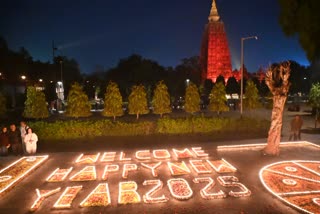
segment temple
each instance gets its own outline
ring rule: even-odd
[[[202,42],[201,49],[200,57],[201,71],[201,78],[203,82],[207,79],[211,79],[214,83],[219,76],[223,76],[225,80],[225,83],[227,83],[228,79],[233,76],[232,72],[231,59],[227,38],[225,30],[224,25],[219,16],[215,0],[213,0],[211,9],[210,14],[208,18],[209,22],[206,24]]]

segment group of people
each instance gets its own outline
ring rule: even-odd
[[[38,137],[37,136],[33,131],[26,123],[25,121],[21,121],[20,123],[20,127],[18,129],[15,124],[11,124],[10,126],[10,130],[9,131],[7,127],[2,127],[2,129],[0,135],[0,155],[2,156],[6,156],[10,152],[11,152],[15,155],[31,155],[36,154]]]

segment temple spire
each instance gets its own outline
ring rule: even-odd
[[[215,22],[220,20],[220,16],[219,16],[216,4],[216,2],[217,1],[213,0],[211,9],[209,17],[208,16],[209,22]]]

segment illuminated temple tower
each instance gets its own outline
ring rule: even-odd
[[[232,70],[230,53],[226,34],[224,24],[220,19],[216,5],[215,0],[213,0],[208,23],[205,27],[205,31],[203,37],[201,49],[200,59],[202,80],[211,79],[214,83],[220,75],[224,77],[226,83],[232,75]]]

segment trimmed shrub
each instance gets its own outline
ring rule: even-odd
[[[210,103],[208,107],[209,110],[213,112],[217,112],[217,114],[220,114],[221,112],[225,112],[229,111],[229,107],[227,105],[226,90],[224,84],[221,82],[217,82],[219,83],[216,83],[214,87],[213,87],[209,97],[210,101]]]
[[[200,111],[200,97],[199,92],[197,87],[194,83],[190,82],[186,89],[185,98],[185,111],[189,113],[193,114]]]
[[[122,97],[121,95],[117,84],[111,81],[110,81],[106,89],[104,107],[104,109],[102,113],[104,116],[113,117],[114,122],[115,121],[117,116],[121,116],[123,115],[122,102]]]
[[[83,87],[78,84],[80,83],[74,83],[71,87],[71,88],[68,95],[67,101],[66,116],[78,118],[79,117],[87,117],[91,115],[91,106],[88,97],[84,92],[82,88]]]
[[[57,121],[52,123],[40,121],[36,122],[30,122],[29,126],[33,128],[41,140],[63,140],[68,139],[91,138],[103,136],[138,136],[162,134],[172,135],[189,134],[204,134],[227,133],[232,133],[239,134],[244,133],[267,132],[270,125],[270,121],[249,118],[235,119],[219,117],[221,118],[208,118],[203,116],[201,117],[197,117],[181,118],[175,119],[167,117],[162,118],[157,121],[135,122],[118,122],[120,121],[112,122],[111,120],[83,121],[69,120],[71,121]]]
[[[250,110],[254,109],[259,108],[261,107],[261,103],[259,101],[259,97],[258,90],[255,84],[252,80],[248,80],[246,84],[245,93],[245,99],[243,100],[244,108]]]
[[[161,118],[164,113],[171,113],[172,111],[170,103],[170,97],[167,86],[162,82],[164,81],[160,81],[157,85],[154,91],[154,94],[152,102],[154,108],[153,113],[156,114],[160,114],[160,116]]]
[[[41,91],[37,91],[35,87],[31,86],[30,85],[27,89],[27,98],[25,102],[25,106],[23,114],[24,117],[28,118],[32,118],[36,119],[45,118],[49,117],[49,114],[48,109],[46,103],[45,94]]]
[[[129,114],[134,114],[136,115],[136,119],[139,119],[139,116],[142,114],[148,114],[149,112],[148,106],[147,103],[147,96],[145,88],[143,85],[136,85],[132,87],[131,95],[130,93],[128,100],[129,100],[128,106],[129,110]]]

